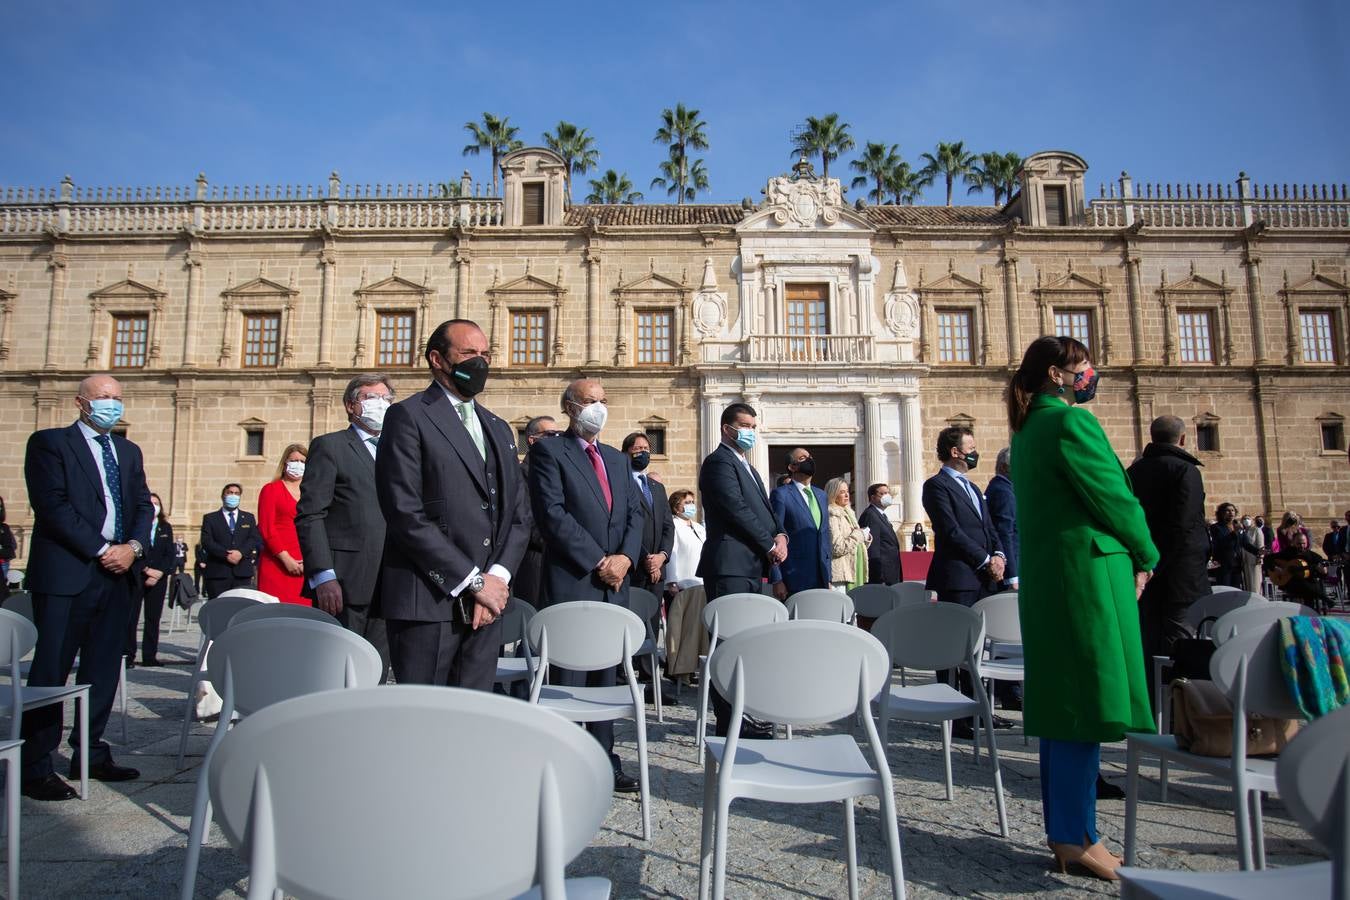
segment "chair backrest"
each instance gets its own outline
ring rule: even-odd
[[[1224,585],[1213,585],[1211,588],[1211,594],[1217,594],[1238,591],[1243,591],[1244,589],[1232,586]]]
[[[263,603],[274,603],[279,602],[277,597],[266,592],[259,590],[248,588],[232,588],[211,599],[217,599],[227,597],[247,597]]]
[[[10,594],[3,602],[3,609],[9,610],[19,614],[31,622],[35,621],[31,592],[19,591]]]
[[[1243,695],[1245,712],[1290,719],[1302,719],[1303,715],[1288,690],[1281,667],[1280,630],[1276,620],[1244,629],[1217,648],[1210,661],[1210,674],[1215,684],[1235,706],[1239,689]],[[1238,677],[1245,668],[1245,683]]]
[[[1188,607],[1185,614],[1185,621],[1193,633],[1197,632],[1204,621],[1211,618],[1216,619],[1233,610],[1255,603],[1267,603],[1266,598],[1243,591],[1231,590],[1202,596],[1193,601]]]
[[[1223,644],[1236,634],[1249,629],[1278,621],[1283,618],[1300,615],[1316,616],[1316,612],[1298,603],[1282,601],[1264,601],[1260,603],[1244,606],[1230,611],[1221,616],[1214,624],[1212,633],[1215,644]]]
[[[511,595],[501,617],[501,638],[503,644],[510,643],[524,639],[526,626],[537,612],[533,604]]]
[[[760,625],[786,621],[788,617],[787,609],[781,601],[760,594],[734,593],[717,598],[705,606],[702,615],[705,626],[710,633],[716,631],[720,639],[734,635],[748,628]]]
[[[224,594],[209,600],[201,607],[198,617],[199,626],[206,640],[213,641],[228,628],[230,621],[237,613],[245,608],[259,604],[259,600],[242,596],[228,596]]]
[[[322,691],[378,685],[383,668],[379,653],[367,640],[333,621],[329,623],[282,617],[240,623],[238,619],[214,640],[208,657],[207,676],[221,697],[227,696],[226,673],[228,666],[232,682],[234,710],[248,714],[286,699]]]
[[[918,581],[904,581],[890,587],[900,595],[900,603],[927,603],[931,602],[930,594],[924,582]]]
[[[1281,755],[1276,766],[1276,780],[1281,800],[1299,823],[1330,853],[1343,885],[1350,862],[1350,772],[1350,706],[1343,706],[1305,726]]]
[[[643,643],[646,633],[646,623],[629,609],[610,603],[591,601],[573,601],[552,605],[536,613],[526,627],[528,639],[536,657],[542,658],[542,650],[547,649],[547,663],[576,671],[593,671],[620,665]]]
[[[982,648],[984,636],[984,619],[974,609],[955,604],[938,604],[910,605],[897,608],[873,624],[872,632],[887,649],[891,664],[922,670],[937,670],[964,666],[974,658]]]
[[[1021,644],[1022,640],[1018,602],[1018,592],[1006,591],[987,596],[976,602],[971,609],[984,617],[986,636],[990,639],[998,642]]]
[[[0,609],[0,667],[9,668],[16,667],[19,660],[34,648],[37,640],[37,629],[31,619],[9,608],[7,603],[5,608]]]
[[[785,724],[806,725],[837,721],[860,710],[860,676],[865,667],[866,680],[863,686],[868,700],[877,694],[891,673],[884,645],[869,633],[844,623],[815,620],[796,620],[753,627],[730,638],[712,655],[711,674],[718,691],[729,700],[733,700],[736,668],[742,667],[744,711],[750,715]]]
[[[241,609],[232,617],[227,625],[227,629],[231,629],[238,625],[248,622],[266,619],[301,619],[329,624],[340,624],[336,618],[324,611],[311,606],[281,602],[276,603],[257,603]]]
[[[828,589],[808,589],[795,593],[787,599],[787,608],[790,619],[807,619],[845,623],[850,622],[854,616],[854,609],[852,601],[847,594]]]
[[[863,584],[852,589],[847,593],[853,604],[857,615],[876,619],[895,608],[899,601],[899,595],[891,586],[880,584]]]
[[[277,886],[293,895],[337,898],[399,897],[404,898],[516,896],[542,877],[561,895],[563,867],[591,842],[611,807],[613,772],[601,746],[583,730],[548,710],[491,693],[433,686],[403,685],[315,694],[280,702],[242,720],[222,741],[209,767],[208,782],[216,817],[229,843],[254,862],[251,878],[263,880],[262,867],[276,872]],[[314,823],[379,823],[363,830],[361,853],[334,852],[331,830]],[[350,778],[350,759],[397,761],[379,768],[378,777]]]
[[[661,606],[661,600],[656,595],[645,589],[630,586],[627,608],[634,612],[644,623],[650,625],[650,620],[659,613]]]

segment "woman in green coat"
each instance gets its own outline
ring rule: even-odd
[[[1021,548],[1019,606],[1025,656],[1024,720],[1027,733],[1039,735],[1043,808],[1048,840],[1062,871],[1070,863],[1080,864],[1099,877],[1113,880],[1120,861],[1101,845],[1095,826],[1096,786],[1101,742],[1121,740],[1126,731],[1154,731],[1142,654],[1137,599],[1158,559],[1143,512],[1097,418],[1080,406],[1094,397],[1098,381],[1083,344],[1069,337],[1041,337],[1031,344],[1010,383],[1007,400],[1012,441],[1012,461]]]

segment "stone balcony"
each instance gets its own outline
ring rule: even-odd
[[[744,359],[751,363],[797,364],[823,364],[834,365],[872,362],[876,359],[873,336],[864,334],[844,335],[835,334],[810,335],[767,334],[750,336],[745,343]]]

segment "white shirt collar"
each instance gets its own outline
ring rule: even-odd
[[[351,422],[350,426],[357,434],[362,441],[366,441],[380,436],[368,431],[356,422]]]
[[[77,425],[87,441],[96,441],[103,435],[81,419],[77,421]]]

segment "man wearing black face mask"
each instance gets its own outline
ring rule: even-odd
[[[809,451],[799,447],[789,451],[785,459],[790,482],[773,490],[770,500],[773,511],[782,522],[788,537],[787,559],[779,566],[782,580],[773,587],[780,600],[803,590],[829,588],[831,581],[831,540],[827,501],[824,491],[812,484],[815,466]]]
[[[644,519],[641,548],[638,563],[630,576],[630,585],[648,590],[660,596],[663,590],[664,580],[663,571],[674,545],[674,524],[665,488],[647,473],[650,457],[650,442],[643,432],[634,432],[624,438],[620,448],[630,459],[633,479],[642,495]]]
[[[387,525],[379,599],[386,626],[392,667],[398,683],[433,684],[492,690],[501,639],[499,620],[510,594],[509,582],[520,564],[529,536],[529,514],[512,428],[475,401],[488,376],[487,340],[479,326],[468,320],[450,320],[438,326],[428,339],[425,354],[434,382],[424,391],[392,406],[385,412],[375,464],[376,493]]]

